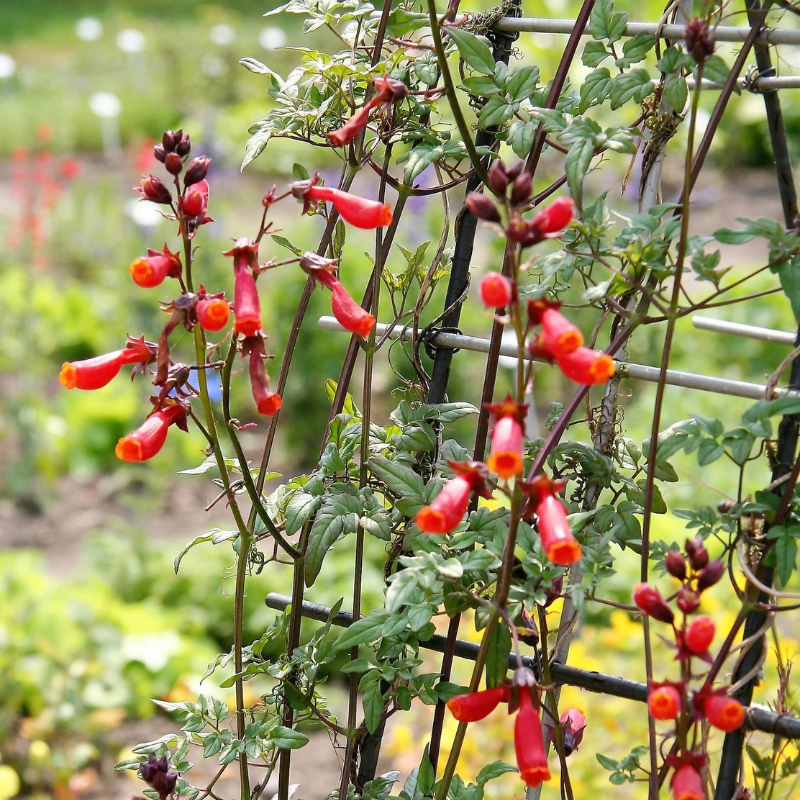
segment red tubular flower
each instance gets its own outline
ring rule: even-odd
[[[353,115],[343,127],[327,134],[327,137],[330,143],[337,147],[342,147],[352,142],[367,125],[372,107],[368,104]]]
[[[128,347],[89,359],[73,362],[65,362],[62,366],[59,376],[59,383],[67,389],[95,390],[106,386],[119,372],[124,364],[147,364],[153,357],[153,353],[149,346],[145,344],[143,340],[132,340]]]
[[[182,211],[186,216],[191,217],[205,216],[208,207],[209,193],[209,183],[205,180],[201,180],[188,187],[182,200]]]
[[[250,373],[252,393],[259,413],[268,416],[276,414],[282,406],[282,400],[281,396],[270,391],[268,377],[264,363],[263,348],[263,340],[250,348]]]
[[[507,307],[512,302],[512,282],[502,274],[494,272],[490,272],[482,278],[479,288],[480,297],[485,306],[495,308]]]
[[[262,329],[260,302],[255,280],[249,269],[239,268],[235,272],[234,307],[235,320],[233,329],[247,337],[253,336]]]
[[[649,584],[645,583],[638,583],[634,585],[633,596],[633,600],[636,605],[641,611],[657,620],[670,624],[674,621],[674,614],[656,588]]]
[[[343,127],[328,134],[328,140],[335,146],[344,146],[352,142],[367,125],[370,113],[375,107],[382,106],[387,110],[395,103],[405,98],[409,92],[403,81],[382,77],[378,77],[373,80],[377,93],[365,106],[353,115]]]
[[[147,250],[147,256],[135,259],[130,266],[129,271],[134,282],[144,288],[153,288],[159,285],[168,277],[179,278],[182,270],[181,260],[176,253],[172,253],[165,244],[162,252],[150,249]]]
[[[491,498],[491,490],[487,483],[487,470],[485,465],[479,462],[458,462],[448,461],[450,468],[456,473],[455,477],[447,482],[441,491],[429,506],[423,507],[417,514],[416,523],[421,531],[433,534],[444,534],[450,532],[459,524],[467,510],[471,492],[475,491],[482,497]]]
[[[565,318],[560,312],[552,308],[548,308],[543,311],[541,315],[543,342],[547,350],[557,359],[570,355],[583,345],[583,336],[579,329]]]
[[[459,475],[447,482],[441,491],[429,506],[424,507],[417,513],[416,523],[421,531],[432,534],[446,534],[453,530],[461,521],[467,510],[472,489],[471,482],[465,477]]]
[[[208,297],[199,301],[196,306],[196,313],[198,322],[203,329],[207,331],[213,332],[221,330],[226,324],[228,320],[230,312],[230,308],[228,302],[220,297]]]
[[[310,201],[331,201],[344,220],[355,227],[363,229],[371,229],[388,226],[392,221],[392,211],[390,205],[370,200],[329,187],[311,185],[302,191],[302,196]]]
[[[347,292],[341,283],[334,278],[331,283],[332,295],[332,311],[338,322],[349,332],[358,334],[364,338],[368,337],[376,321],[374,316],[360,306]]]
[[[612,358],[604,353],[583,347],[580,347],[568,355],[557,358],[558,366],[566,377],[578,383],[588,385],[603,384],[615,374],[616,366]]]
[[[150,459],[158,453],[165,443],[169,426],[184,419],[187,413],[184,407],[176,404],[168,406],[151,414],[140,427],[127,436],[120,439],[117,444],[115,450],[116,457],[127,462],[140,462]]]
[[[558,233],[564,229],[572,220],[574,203],[571,199],[562,197],[557,199],[548,207],[539,212],[533,219],[531,224],[542,234],[546,236],[550,236]]]
[[[650,714],[656,720],[675,720],[683,707],[683,701],[681,693],[676,685],[670,682],[666,682],[662,684],[652,684],[648,696],[648,706]]]
[[[548,766],[546,751],[544,745],[542,727],[537,708],[533,706],[530,690],[525,686],[519,693],[519,709],[515,722],[515,730],[514,734],[517,763],[520,775],[528,787],[536,787],[551,778]]]
[[[687,763],[677,769],[672,778],[671,784],[674,800],[706,800],[705,790],[702,777],[694,766]]]
[[[488,716],[500,703],[508,700],[510,695],[509,689],[504,687],[497,687],[480,691],[456,696],[447,701],[447,707],[458,722],[473,722],[481,720]]]
[[[500,477],[507,480],[521,474],[523,470],[523,428],[517,419],[511,416],[504,416],[495,423],[492,435],[492,447],[491,454],[487,462],[488,468]]]
[[[721,693],[713,693],[705,700],[702,707],[705,716],[711,725],[726,732],[730,732],[739,728],[744,720],[745,714],[744,708],[738,700],[728,697]]]
[[[567,518],[566,510],[560,500],[555,495],[546,495],[536,507],[536,513],[538,517],[537,529],[544,549],[548,559],[553,563],[564,566],[571,564],[579,560],[581,556],[581,549],[579,544],[573,537]]]
[[[586,726],[586,721],[583,712],[576,708],[569,708],[562,713],[559,720],[562,727],[562,738],[565,756],[569,756],[573,752],[578,749],[583,737],[583,733]]]
[[[696,654],[702,654],[706,652],[714,638],[715,630],[715,626],[712,620],[706,615],[700,615],[693,620],[687,628],[684,635],[683,641],[687,649]]]

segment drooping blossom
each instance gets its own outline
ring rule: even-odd
[[[345,330],[359,335],[366,339],[369,335],[376,321],[374,316],[358,304],[349,294],[335,275],[336,262],[313,253],[305,253],[300,260],[301,267],[310,275],[332,291],[332,311],[335,317]]]
[[[535,477],[530,484],[526,484],[525,489],[529,496],[529,500],[523,515],[527,520],[536,517],[536,528],[546,555],[551,562],[565,567],[579,560],[581,556],[581,548],[571,531],[565,507],[556,495],[564,489],[564,482],[550,480],[546,475],[542,474]]]
[[[614,375],[616,368],[614,360],[608,355],[602,352],[583,347],[579,348],[568,355],[557,359],[558,366],[564,375],[571,380],[586,385],[592,385],[605,383]]]
[[[682,684],[676,684],[669,681],[651,684],[648,696],[648,706],[650,714],[655,720],[675,720],[683,707]]]
[[[135,187],[135,190],[141,195],[141,199],[147,200],[158,204],[171,205],[172,201],[172,196],[166,185],[158,178],[152,175],[142,177],[139,187]]]
[[[726,732],[737,730],[743,723],[745,716],[745,710],[741,703],[736,699],[728,696],[725,688],[712,690],[707,686],[696,692],[692,702],[695,718],[706,718],[712,726]]]
[[[450,532],[460,523],[467,511],[471,494],[474,490],[484,497],[491,497],[491,491],[487,483],[486,466],[479,462],[447,462],[456,475],[445,484],[441,491],[429,505],[421,508],[416,517],[416,524],[421,531],[432,534],[445,534]]]
[[[530,688],[521,687],[519,693],[519,709],[515,720],[514,735],[515,748],[517,763],[521,777],[528,787],[537,787],[551,777],[547,761],[547,755],[545,747],[541,722],[538,709],[538,702],[534,705]]]
[[[330,143],[338,147],[344,146],[352,142],[367,125],[371,111],[382,105],[386,111],[394,104],[404,99],[408,93],[406,85],[401,81],[380,76],[373,79],[377,94],[347,121],[343,127],[329,133],[327,137]]]
[[[509,394],[503,402],[495,404],[487,404],[488,409],[496,421],[492,432],[491,453],[486,463],[489,469],[503,479],[507,480],[522,473],[524,465],[523,459],[524,421],[528,406],[518,404]]]
[[[511,215],[505,230],[508,238],[526,248],[548,239],[560,237],[572,218],[573,202],[567,198],[559,198],[548,207],[539,212],[531,221],[525,220],[519,210],[515,210]]]
[[[172,424],[185,424],[187,410],[183,405],[174,404],[153,412],[138,429],[119,440],[115,449],[115,455],[121,460],[128,462],[141,462],[150,459],[160,451],[166,441],[168,429]]]
[[[253,272],[258,270],[258,244],[245,238],[235,240],[233,248],[222,254],[233,258],[234,280],[234,300],[233,309],[235,318],[234,330],[246,337],[254,336],[262,327],[260,301]]]
[[[584,731],[586,727],[586,720],[582,711],[576,708],[569,708],[561,714],[559,722],[562,730],[562,741],[565,756],[569,756],[577,749],[582,741]]]
[[[501,308],[506,307],[511,303],[513,294],[513,284],[508,278],[501,274],[496,272],[490,272],[483,277],[479,286],[479,291],[481,299],[485,306],[492,308]]]
[[[165,244],[162,252],[148,248],[146,257],[137,258],[131,264],[129,270],[131,277],[136,284],[144,288],[153,288],[161,284],[167,277],[180,278],[182,271],[182,265],[178,254],[171,252]]]
[[[106,386],[120,371],[123,365],[135,363],[140,371],[144,371],[144,366],[155,357],[155,347],[141,339],[129,338],[127,346],[123,349],[80,361],[64,362],[59,375],[59,383],[68,389],[94,390]]]
[[[542,333],[542,345],[552,358],[559,359],[572,353],[583,345],[583,336],[580,330],[558,311],[562,303],[545,300],[537,300],[528,302],[528,319],[530,325],[541,325]]]
[[[391,205],[370,200],[336,189],[318,185],[319,176],[317,172],[311,179],[295,182],[292,186],[292,192],[295,197],[303,200],[304,214],[313,202],[326,201],[331,202],[344,220],[355,227],[363,229],[371,229],[388,226],[392,221]]]
[[[448,709],[458,722],[473,722],[481,720],[488,716],[501,702],[507,702],[511,692],[507,687],[499,686],[484,690],[455,696],[447,702]]]
[[[649,616],[659,621],[672,624],[674,620],[674,614],[661,595],[657,588],[647,583],[638,583],[634,585],[633,595],[633,599],[636,606],[643,612]]]
[[[209,296],[198,301],[196,307],[196,314],[198,323],[205,331],[214,332],[221,330],[226,325],[229,318],[230,310],[229,303],[224,298],[224,296]]]
[[[679,767],[675,772],[671,781],[671,788],[674,800],[706,800],[705,790],[702,777],[696,768],[691,764],[687,763]]]
[[[272,416],[278,412],[282,405],[282,399],[280,395],[271,391],[264,361],[265,357],[264,346],[264,341],[262,337],[254,337],[250,339],[246,339],[242,346],[243,354],[249,354],[250,360],[249,369],[252,393],[259,413],[268,416]]]

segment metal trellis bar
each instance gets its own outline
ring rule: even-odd
[[[674,370],[667,370],[667,384],[679,387],[756,400],[764,397],[766,387],[760,384],[717,378]],[[489,351],[490,339],[446,332],[438,332],[433,339],[437,348],[459,349],[485,353]],[[660,368],[624,362],[617,362],[621,376],[649,382],[657,382],[659,378]],[[324,316],[319,319],[319,325],[322,329],[344,332],[343,328],[334,317]],[[413,333],[410,329],[397,326],[390,332],[390,338],[410,341]],[[516,343],[501,344],[500,355],[510,357],[517,357]],[[800,397],[800,392],[777,388],[773,391],[775,396]],[[377,336],[384,336],[391,326],[384,323],[376,323]]]
[[[607,695],[643,702],[647,701],[648,689],[646,684],[592,671],[569,666],[556,662],[551,665],[551,675],[557,683],[572,686]],[[800,720],[790,716],[775,714],[761,707],[747,707],[744,727],[791,739],[800,739]],[[304,601],[302,605],[302,617],[324,622],[328,619],[331,609],[321,604]],[[476,644],[458,639],[454,655],[465,660],[474,661],[480,646]],[[273,610],[282,611],[291,604],[291,597],[271,592],[265,598],[265,604]],[[429,640],[419,643],[422,648],[436,652],[444,652],[446,637],[434,634]],[[332,624],[338,627],[349,627],[353,622],[352,615],[347,612],[339,612],[332,618]],[[529,657],[522,657],[526,666],[536,671],[536,661]],[[508,662],[511,669],[518,665],[515,656],[511,655]]]

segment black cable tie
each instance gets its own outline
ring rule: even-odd
[[[452,333],[460,336],[464,333],[457,327],[450,327],[444,326],[430,328],[424,332],[421,338],[426,353],[431,360],[434,360],[439,349],[435,342],[436,337],[441,333]],[[446,348],[454,354],[460,352],[460,348]]]

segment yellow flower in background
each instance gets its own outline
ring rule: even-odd
[[[7,765],[0,765],[0,800],[10,800],[16,797],[20,790],[21,786],[19,777],[14,769]]]

